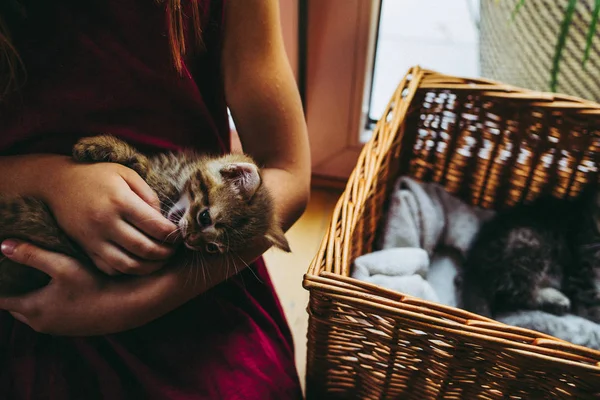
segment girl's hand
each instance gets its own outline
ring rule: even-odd
[[[21,264],[33,267],[51,276],[52,280],[48,285],[34,292],[19,297],[0,298],[0,309],[8,310],[17,319],[41,333],[72,336],[88,336],[114,333],[138,327],[163,315],[192,297],[178,299],[177,281],[172,278],[182,274],[161,276],[150,275],[142,277],[123,276],[111,278],[93,269],[82,265],[75,260],[62,254],[45,251],[30,244],[7,239],[2,244],[2,252],[9,258]]]
[[[64,232],[79,244],[99,269],[112,276],[119,273],[132,274],[145,274],[158,270],[173,253],[173,247],[166,243],[177,227],[160,214],[158,197],[140,176],[132,170],[121,165],[112,163],[80,164],[65,158],[55,162],[51,175],[41,183],[43,196]]]

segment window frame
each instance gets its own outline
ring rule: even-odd
[[[305,112],[311,148],[313,180],[324,182],[331,181],[335,187],[335,182],[346,181],[355,165],[363,145],[361,134],[368,122],[369,103],[381,4],[381,0],[300,0],[299,11],[305,6],[305,21],[300,20],[300,32],[305,32],[305,56],[301,61],[305,64],[299,77],[303,85]]]

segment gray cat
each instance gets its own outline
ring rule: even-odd
[[[600,192],[595,188],[589,188],[572,200],[560,200],[549,196],[499,212],[496,216],[483,224],[468,252],[463,277],[463,305],[466,310],[485,316],[494,317],[503,313],[524,310],[540,310],[559,315],[570,312],[600,324]]]

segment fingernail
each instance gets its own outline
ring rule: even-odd
[[[3,241],[0,247],[1,250],[3,254],[8,256],[13,255],[15,249],[18,243],[14,240],[10,239]]]

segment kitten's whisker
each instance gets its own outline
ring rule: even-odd
[[[165,244],[174,234],[175,236],[176,237],[180,232],[181,230],[178,226],[177,228],[167,235],[163,241],[162,240],[162,244]]]
[[[158,196],[161,203],[161,205],[168,204],[173,204],[175,200],[173,198],[174,196],[177,200],[179,197],[179,193],[175,193],[175,195],[172,190],[170,194],[165,191],[158,188],[153,188]],[[177,190],[174,192],[178,192]]]
[[[204,269],[204,265],[200,259],[199,261],[198,253],[196,252],[194,252],[194,260],[196,265],[194,273],[194,288],[196,288],[198,283],[199,271],[200,268]],[[199,262],[199,266],[198,264]]]
[[[230,246],[230,241],[229,232],[226,230],[224,230],[227,241],[227,245],[226,252],[229,252]]]
[[[228,261],[230,259],[234,266],[235,274],[236,275],[240,277],[242,284],[242,285],[246,290],[245,278],[244,280],[244,275],[240,269],[239,270],[238,265],[233,258],[234,253],[230,252],[228,253],[227,254],[228,258],[227,256]]]
[[[231,254],[236,256],[246,267],[250,267],[249,266],[237,253],[233,252],[231,252]]]
[[[171,204],[171,205],[166,204],[162,206],[161,206],[160,210],[163,215],[167,215],[175,206],[175,204]]]
[[[264,283],[258,276],[254,271],[248,264],[248,263],[243,260],[237,253],[231,253],[231,254],[236,256],[246,267],[246,268],[252,272],[252,273],[261,284]]]
[[[160,209],[165,213],[169,211],[177,204],[174,202],[169,200],[168,202],[161,202]]]
[[[185,269],[185,263],[180,265],[179,265],[177,269],[177,273],[179,274],[183,274]]]
[[[168,201],[172,201],[165,191],[158,187],[152,189],[155,191],[159,198],[164,198],[164,200]]]
[[[161,202],[161,206],[168,205],[172,206],[173,205],[175,204],[175,201],[174,201],[163,194],[162,194],[164,198]]]
[[[208,281],[204,281],[210,285],[212,285],[212,278],[210,275],[210,263],[206,263],[207,265],[206,269],[206,273],[208,277]],[[204,261],[206,261],[203,253],[200,253],[201,256]]]
[[[227,257],[225,258],[227,262],[226,269],[226,280],[228,280],[230,276],[229,273],[229,261]]]
[[[195,287],[195,276],[198,267],[195,261],[193,253],[189,259],[189,281],[191,285],[194,285],[191,287]]]
[[[207,281],[206,276],[207,268],[202,261],[202,266],[203,280],[205,283],[206,285]],[[201,254],[201,259],[204,260],[204,258]]]
[[[226,254],[223,262],[223,259],[219,258],[219,268],[224,269],[225,269],[225,281],[229,280],[229,262],[226,256]],[[224,262],[225,264],[222,263]]]
[[[242,273],[241,275],[237,264],[231,257],[232,253],[228,253],[228,260],[231,258],[231,260],[234,266],[235,274],[236,275],[240,277],[242,284],[243,287],[246,288],[245,281]]]
[[[184,287],[187,287],[189,281],[191,270],[191,265],[188,259],[187,258],[184,262],[183,266],[181,268],[181,273],[186,273],[186,278],[184,282]]]

